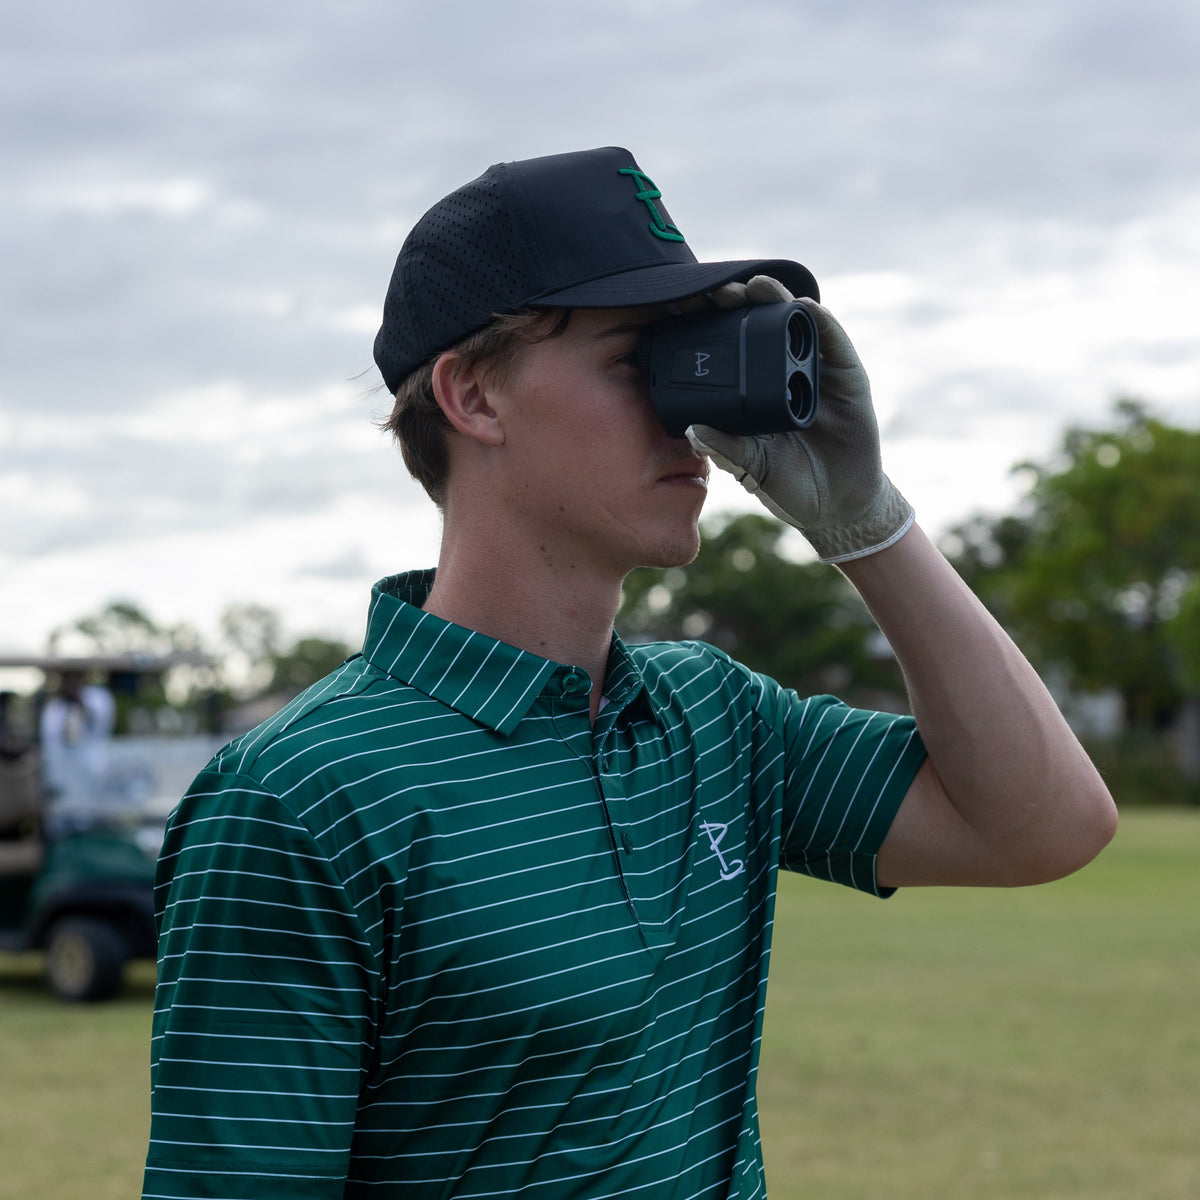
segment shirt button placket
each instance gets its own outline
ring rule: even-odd
[[[634,847],[633,837],[627,827],[629,818],[628,803],[625,794],[624,781],[619,773],[614,771],[615,757],[611,751],[601,750],[598,760],[600,783],[614,840],[626,854],[632,854]]]

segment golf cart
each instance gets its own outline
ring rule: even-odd
[[[13,737],[11,727],[0,739],[0,952],[44,951],[46,979],[53,993],[68,1001],[95,1001],[111,997],[121,986],[125,965],[130,959],[155,958],[156,944],[153,903],[154,872],[167,814],[214,748],[211,738],[105,738],[103,772],[93,772],[69,798],[52,765],[55,752],[45,736],[41,736]],[[75,659],[48,657],[0,657],[0,667],[34,668],[63,678],[72,675],[161,672],[183,661],[179,655],[151,660],[122,657]]]

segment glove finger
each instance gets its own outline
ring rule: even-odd
[[[792,293],[779,281],[767,275],[756,275],[749,280],[746,285],[746,294],[750,303],[755,304],[789,302],[794,299]]]
[[[861,368],[861,361],[852,343],[841,325],[829,310],[810,298],[802,297],[798,300],[811,312],[817,325],[821,360],[832,368]]]
[[[745,306],[748,302],[746,295],[746,284],[739,282],[731,282],[722,285],[712,291],[709,296],[715,306],[722,309],[731,309]]]
[[[697,452],[709,458],[716,466],[730,474],[750,493],[759,491],[761,471],[753,470],[761,459],[756,439],[726,433],[706,425],[698,424],[689,427],[686,431],[687,440]]]

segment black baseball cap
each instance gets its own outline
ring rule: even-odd
[[[797,295],[820,299],[813,274],[796,262],[771,259],[699,263],[663,204],[660,191],[624,148],[609,147],[498,164],[436,203],[418,222],[401,247],[385,300],[382,324],[374,342],[374,358],[391,393],[419,365],[499,317],[525,307],[614,308],[673,302],[757,274],[770,274]]]

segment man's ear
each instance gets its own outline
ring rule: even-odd
[[[437,403],[454,429],[465,436],[492,446],[504,444],[504,432],[499,416],[490,403],[484,371],[478,366],[467,366],[457,352],[447,350],[435,361],[432,376],[432,387]]]

